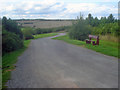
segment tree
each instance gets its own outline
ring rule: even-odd
[[[91,14],[88,14],[88,18],[86,18],[87,23],[92,26],[93,26],[93,27],[98,25],[99,21],[97,17],[96,16],[95,20]]]
[[[87,17],[88,24],[92,25],[93,18],[91,14],[88,14],[88,19]]]
[[[3,29],[7,29],[7,19],[8,18],[4,17],[2,19],[2,27]]]
[[[3,30],[2,33],[2,51],[3,55],[8,52],[14,51],[18,49],[23,47],[23,42],[20,38],[19,36],[14,33],[9,32],[5,30]]]
[[[99,25],[99,21],[97,17],[96,16],[94,20],[94,17],[93,20],[91,22],[91,26],[93,26],[94,27]]]
[[[110,23],[114,23],[115,20],[112,14],[110,14],[107,19],[107,22]]]
[[[2,20],[2,27],[3,25],[2,30],[2,49],[3,55],[8,52],[14,51],[18,49],[23,47],[23,39],[22,41],[23,35],[20,29],[17,24],[17,23],[10,19],[8,19],[5,17],[3,17]]]
[[[20,28],[15,21],[11,20],[10,18],[8,19],[5,17],[3,17],[2,22],[3,29],[7,30],[7,31],[17,34],[22,40],[23,36],[23,35],[20,29]]]
[[[101,17],[100,22],[100,23],[104,24],[107,23],[107,18],[105,17]]]
[[[98,26],[99,25],[99,21],[97,17],[95,17],[94,22],[94,26]]]

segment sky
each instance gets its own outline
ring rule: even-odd
[[[118,18],[118,4],[119,0],[8,0],[0,0],[0,15],[1,17],[6,16],[7,18],[16,19],[76,19],[76,17],[80,15],[80,12],[85,18],[87,17],[89,13],[91,13],[93,17],[97,17],[99,18],[104,17],[108,17],[111,13],[116,18]]]

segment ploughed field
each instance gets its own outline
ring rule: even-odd
[[[18,25],[27,26],[38,28],[51,28],[64,26],[68,26],[72,25],[72,21],[70,20],[61,20],[63,21],[57,20],[59,21],[53,20],[47,20],[49,21],[45,20],[46,21],[38,20],[18,20],[17,22],[20,24]]]

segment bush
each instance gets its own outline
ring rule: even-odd
[[[35,30],[34,32],[33,29],[29,27],[27,27],[22,30],[24,37],[25,40],[32,39],[35,37],[31,36],[35,34]]]
[[[23,47],[23,41],[22,38],[23,40],[23,35],[20,29],[20,28],[15,21],[11,20],[10,18],[8,19],[5,17],[3,17],[2,20],[2,55],[3,55],[8,52],[14,51],[18,49]]]
[[[20,38],[19,36],[18,36],[14,33],[9,32],[5,30],[3,30],[2,35],[2,49],[3,55],[8,52],[10,52],[18,49],[23,47],[23,42]]]
[[[100,24],[98,27],[94,27],[93,31],[91,32],[94,34],[106,35],[110,34],[109,35],[115,36],[119,36],[120,34],[119,27],[117,22],[113,23]]]
[[[82,41],[86,39],[87,37],[88,39],[88,33],[89,35],[91,31],[91,27],[87,25],[86,21],[82,18],[84,17],[79,17],[81,18],[76,21],[78,22],[74,22],[72,27],[69,32],[69,37],[72,39],[82,40]]]
[[[10,18],[8,19],[5,17],[3,17],[2,22],[2,29],[7,30],[5,31],[11,32],[16,34],[22,39],[23,39],[23,35],[20,29],[20,28],[15,21],[11,20]]]
[[[26,34],[25,36],[25,40],[34,39],[34,37],[30,34]]]

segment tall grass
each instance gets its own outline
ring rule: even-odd
[[[114,42],[118,42],[118,38],[120,38],[120,37],[114,36],[107,34],[105,35],[99,35],[101,40],[104,40]]]

